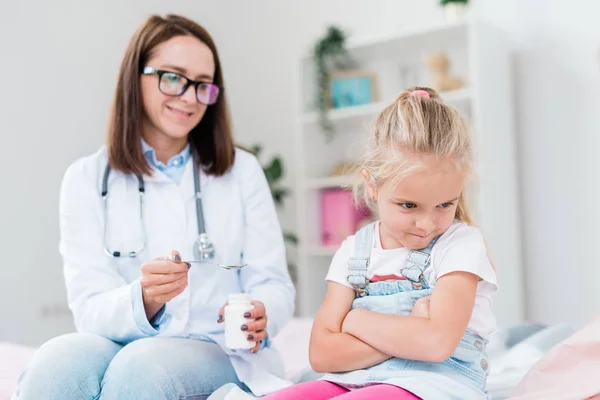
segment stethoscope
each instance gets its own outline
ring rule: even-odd
[[[146,246],[147,242],[147,235],[145,227],[143,209],[144,211],[144,204],[145,184],[141,175],[136,175],[138,182],[138,189],[140,200],[140,220],[142,236],[142,244],[138,249],[128,252],[113,250],[109,248],[107,244],[108,220],[108,178],[111,170],[110,165],[107,165],[104,172],[102,183],[102,190],[101,194],[103,202],[104,221],[103,244],[105,253],[109,256],[115,258],[127,257],[132,258],[139,256]],[[193,246],[198,260],[205,262],[213,260],[215,255],[215,250],[214,246],[210,241],[205,229],[201,191],[199,165],[195,152],[193,152],[193,169],[195,193],[196,209],[198,233],[198,238]]]

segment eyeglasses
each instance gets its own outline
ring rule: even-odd
[[[144,66],[142,73],[144,75],[156,74],[159,78],[159,82],[158,86],[160,91],[166,95],[175,97],[183,95],[192,84],[194,86],[197,100],[200,104],[211,105],[217,102],[219,95],[223,88],[213,83],[197,81],[192,80],[178,73],[170,71],[159,70],[149,66]]]

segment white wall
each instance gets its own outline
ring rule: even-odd
[[[596,21],[600,11],[600,3],[592,0],[573,0],[568,2],[553,0],[501,1],[479,1],[478,10],[487,19],[505,28],[511,35],[515,43],[515,86],[518,126],[523,213],[524,245],[527,284],[528,314],[531,319],[551,323],[565,321],[577,323],[600,311],[600,260],[597,227],[600,221],[600,212],[597,205],[600,197],[600,165],[596,155],[600,147],[600,115],[597,110],[600,103],[600,65],[598,56],[600,47],[600,27]]]
[[[0,18],[0,131],[4,143],[0,148],[2,195],[0,199],[0,243],[3,259],[0,286],[0,339],[35,344],[72,328],[69,315],[64,314],[65,297],[58,251],[57,203],[60,180],[67,165],[76,158],[94,151],[104,140],[106,120],[120,58],[133,29],[150,13],[176,12],[186,14],[208,27],[220,49],[238,141],[246,144],[263,143],[268,154],[281,154],[289,166],[293,165],[291,139],[298,102],[293,83],[297,76],[297,59],[322,32],[326,23],[338,23],[357,35],[394,31],[443,20],[436,0],[346,0],[286,2],[276,0],[232,1],[180,1],[168,4],[159,0],[144,0],[90,2],[33,0],[26,2],[3,2]],[[514,39],[518,127],[523,185],[524,233],[527,276],[537,282],[528,286],[529,310],[531,318],[552,323],[563,320],[578,321],[600,309],[599,256],[595,251],[595,227],[600,219],[597,208],[600,171],[591,154],[598,146],[596,135],[600,122],[596,109],[600,99],[597,53],[600,29],[595,20],[600,6],[595,0],[501,0],[476,0],[474,13],[504,29]],[[282,218],[285,227],[294,228],[293,201],[289,201]],[[286,184],[293,186],[294,174],[290,169]]]

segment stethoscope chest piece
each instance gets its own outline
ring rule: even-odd
[[[198,238],[194,246],[198,260],[208,262],[213,260],[215,256],[215,250],[214,245],[210,242],[207,233],[201,233]]]

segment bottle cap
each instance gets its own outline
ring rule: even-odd
[[[250,294],[246,293],[234,293],[229,295],[229,303],[250,303],[252,300]]]

